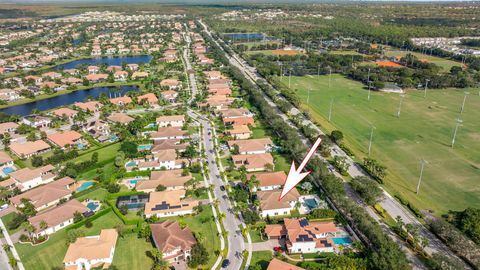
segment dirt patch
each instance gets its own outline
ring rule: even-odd
[[[300,51],[292,50],[276,50],[272,51],[272,54],[275,55],[296,55],[301,53]]]

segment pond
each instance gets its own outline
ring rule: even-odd
[[[134,64],[149,63],[153,56],[147,55],[138,55],[136,56],[121,56],[105,57],[93,58],[81,59],[73,61],[58,65],[54,67],[57,70],[71,69],[75,68],[79,65],[100,65],[104,64],[109,66],[114,65],[121,66],[123,62],[129,64]]]
[[[268,40],[274,40],[274,38],[273,38],[261,33],[227,33],[223,36],[234,41],[249,41]]]
[[[70,105],[76,102],[81,102],[87,99],[87,97],[91,97],[95,99],[99,97],[103,93],[114,96],[120,96],[125,94],[131,91],[138,91],[138,87],[134,85],[129,86],[125,85],[126,86],[112,87],[96,87],[84,90],[79,90],[67,93],[66,94],[53,97],[24,104],[8,107],[9,108],[0,109],[0,113],[1,112],[12,115],[14,114],[16,115],[25,116],[31,114],[33,109],[37,109],[40,111],[49,110],[57,107]]]

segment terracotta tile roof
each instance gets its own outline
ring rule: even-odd
[[[110,99],[110,101],[111,103],[116,105],[123,104],[128,104],[132,102],[132,99],[130,97],[126,96],[121,96],[123,97],[119,97]]]
[[[234,117],[232,118],[228,117],[224,117],[223,120],[224,124],[227,125],[254,125],[254,118],[250,116],[243,116],[241,117]]]
[[[173,191],[168,191],[154,192],[150,193],[150,197],[148,201],[145,206],[145,215],[154,215],[157,213],[171,212],[186,211],[191,210],[198,205],[199,201],[189,198],[185,198],[185,190],[171,190]]]
[[[290,202],[298,201],[300,195],[295,188],[288,192],[280,201],[279,198],[282,191],[257,191],[257,196],[260,202],[260,208],[263,210],[269,210],[287,208],[291,208]]]
[[[118,234],[116,229],[102,229],[99,236],[91,237],[83,237],[79,238],[73,243],[69,247],[63,261],[64,263],[77,261],[75,260],[79,259],[83,259],[92,260],[99,259],[110,258],[112,251],[115,247],[118,238]]]
[[[220,110],[219,113],[224,117],[240,117],[245,116],[251,114],[247,109],[241,108],[230,108],[232,109],[228,109]]]
[[[89,210],[86,206],[82,204],[77,200],[73,199],[65,203],[40,213],[35,216],[28,219],[31,224],[37,228],[37,230],[40,230],[40,223],[44,220],[48,225],[49,227],[53,227],[68,220],[73,218],[75,212],[83,213],[89,211]]]
[[[139,96],[138,97],[137,99],[138,101],[147,100],[147,102],[152,103],[157,103],[158,101],[158,99],[155,94],[151,93],[147,93],[147,94]]]
[[[274,161],[272,155],[268,153],[264,153],[266,154],[259,154],[233,155],[232,157],[234,165],[238,168],[242,167],[240,166],[245,166],[246,170],[253,169],[263,169],[268,164],[274,165]]]
[[[273,143],[270,138],[262,138],[258,139],[238,140],[236,140],[228,141],[228,144],[231,149],[236,144],[239,148],[240,153],[245,152],[266,151],[269,146],[273,145]]]
[[[54,114],[59,117],[64,117],[62,116],[71,117],[77,114],[78,112],[75,110],[68,108],[60,108],[53,111],[51,112]]]
[[[21,199],[24,198],[30,199],[31,203],[37,208],[64,197],[74,192],[66,187],[76,182],[72,178],[68,177],[63,178],[39,187],[35,188],[11,198],[10,199],[11,202],[16,205],[21,205]]]
[[[162,253],[170,253],[179,248],[183,251],[189,251],[197,242],[190,229],[186,227],[182,229],[176,221],[172,220],[168,220],[158,223],[150,224],[153,239],[156,246]]]
[[[284,218],[284,226],[287,232],[288,238],[291,243],[300,242],[304,242],[304,239],[320,239],[315,236],[317,235],[329,233],[333,233],[337,232],[337,228],[333,222],[310,222],[304,218],[298,219],[294,219]],[[318,245],[325,246],[325,243],[316,241]],[[324,239],[326,237],[320,237]]]
[[[162,185],[166,187],[182,187],[188,181],[193,177],[189,174],[185,176],[182,175],[183,170],[179,169],[175,169],[177,170],[155,171],[151,172],[150,180],[143,181],[139,181],[136,185],[136,191],[146,190],[150,190],[155,189],[158,185]]]
[[[271,186],[278,185],[283,186],[286,180],[287,176],[284,171],[279,171],[281,172],[271,172],[257,173],[247,174],[247,179],[249,179],[254,175],[257,179],[259,182],[259,186],[263,187],[267,186]]]
[[[124,113],[112,113],[111,115],[107,117],[107,119],[113,122],[119,123],[122,124],[127,124],[135,120],[135,119]]]
[[[13,160],[6,152],[2,151],[0,151],[0,164],[3,164],[13,161]]]
[[[43,174],[47,173],[53,170],[55,168],[50,164],[45,166],[33,169],[28,168],[24,168],[11,173],[10,172],[10,177],[17,181],[18,182],[23,183],[31,180],[37,177],[39,177]]]
[[[305,269],[282,261],[275,258],[273,258],[270,262],[267,268],[267,270],[303,270]]]
[[[151,139],[152,138],[167,137],[171,137],[186,136],[187,134],[187,132],[183,130],[179,127],[159,127],[157,132],[154,132],[150,134]]]
[[[106,80],[108,78],[108,74],[88,74],[90,75],[86,75],[85,78],[90,81],[95,81]]]
[[[13,122],[7,122],[3,123],[0,123],[0,134],[2,134],[6,132],[8,131],[6,130],[14,129],[18,128],[19,125],[17,123]]]
[[[234,125],[232,129],[226,130],[227,133],[234,135],[236,134],[251,133],[251,132],[248,126],[244,125]]]
[[[176,151],[173,149],[168,149],[164,150],[160,150],[153,154],[156,160],[161,161],[172,161],[176,159],[177,157]]]
[[[185,121],[185,116],[183,115],[172,115],[168,116],[160,116],[156,118],[156,122],[158,123],[163,122],[182,121]]]
[[[78,102],[74,103],[74,105],[85,111],[94,111],[102,107],[103,106],[100,102],[96,101],[91,101],[87,102]]]
[[[181,83],[177,80],[173,79],[165,79],[160,82],[161,87],[162,86],[177,86]]]
[[[38,152],[50,149],[50,145],[45,142],[42,140],[38,140],[36,141],[29,141],[22,143],[11,143],[10,148],[16,155],[22,157],[22,156],[26,156],[37,153]]]
[[[82,135],[79,133],[75,131],[71,130],[68,131],[60,132],[47,135],[47,137],[50,141],[63,148],[64,147],[68,145],[72,145],[76,143],[77,140],[81,139]]]
[[[153,153],[157,152],[161,150],[172,149],[178,150],[182,150],[186,149],[187,145],[186,143],[180,143],[180,140],[176,139],[167,139],[165,140],[155,141],[155,143],[152,148],[151,151]]]

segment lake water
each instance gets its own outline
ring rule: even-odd
[[[273,40],[273,38],[267,36],[267,35],[260,33],[228,33],[223,35],[225,36],[225,37],[232,40],[237,41],[249,41],[268,40]]]
[[[85,64],[86,65],[103,65],[101,64],[110,65],[115,65],[120,66],[124,63],[130,64],[134,64],[149,63],[153,56],[147,55],[139,55],[137,56],[122,56],[108,57],[90,58],[77,60],[58,65],[54,68],[57,70],[71,69],[76,68],[77,65]]]
[[[131,86],[107,87],[97,87],[84,90],[79,90],[67,93],[63,95],[53,97],[24,104],[14,106],[2,109],[0,111],[1,112],[12,115],[13,114],[23,116],[31,114],[31,111],[36,108],[41,111],[48,110],[58,107],[72,104],[76,102],[81,102],[87,99],[87,97],[91,97],[95,99],[99,97],[103,92],[109,96],[114,97],[122,96],[131,91],[137,91],[138,87],[134,85]]]

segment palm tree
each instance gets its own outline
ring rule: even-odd
[[[33,234],[36,230],[36,228],[30,223],[26,222],[27,223],[23,223],[22,227],[28,232],[31,242],[33,239]]]
[[[222,212],[223,213],[219,213],[218,218],[221,223],[226,217],[226,214]]]
[[[169,266],[167,261],[163,259],[163,253],[158,250],[159,249],[155,249],[152,251],[152,255],[154,263],[152,267],[152,270],[165,270],[169,269]]]
[[[39,225],[41,230],[43,231],[44,230],[48,228],[48,223],[46,221],[42,220]]]
[[[10,250],[11,246],[8,244],[3,244],[2,246],[4,251],[7,252]]]

